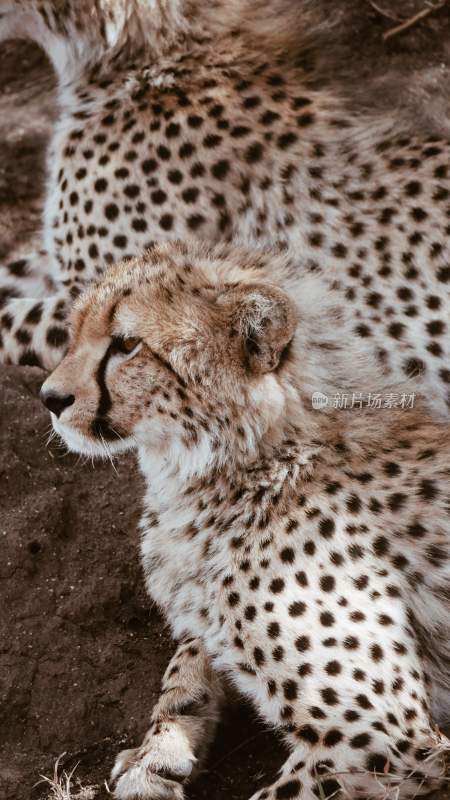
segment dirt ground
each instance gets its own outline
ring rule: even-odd
[[[132,458],[121,458],[115,474],[110,465],[83,464],[54,445],[45,446],[50,420],[39,404],[38,393],[44,374],[36,368],[0,367],[0,533],[1,539],[0,580],[0,800],[40,800],[48,795],[44,784],[35,785],[41,775],[51,775],[57,757],[68,772],[77,764],[76,777],[93,787],[95,800],[108,797],[104,784],[118,749],[138,744],[148,725],[151,708],[157,696],[160,677],[173,648],[163,620],[145,595],[138,559],[137,524],[142,483]],[[353,96],[357,105],[375,105],[409,115],[415,125],[450,135],[450,3],[403,34],[384,42],[381,34],[395,24],[388,16],[408,17],[425,6],[422,0],[322,0],[324,16],[334,15],[338,21],[328,53],[312,54],[312,63],[323,63],[322,82],[332,80]],[[37,235],[44,175],[44,151],[55,113],[52,72],[39,50],[27,43],[9,42],[0,47],[0,259],[31,247]],[[209,769],[188,791],[189,800],[246,800],[257,787],[269,782],[282,761],[282,746],[273,734],[265,731],[242,701],[237,699],[226,713],[209,760]]]

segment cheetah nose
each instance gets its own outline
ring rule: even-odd
[[[64,409],[70,406],[74,403],[75,399],[74,395],[60,395],[53,391],[49,391],[41,390],[40,396],[43,403],[47,408],[59,418],[60,415]]]

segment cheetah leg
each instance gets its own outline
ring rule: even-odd
[[[214,673],[201,641],[197,639],[182,643],[168,666],[162,682],[162,693],[152,713],[152,723],[140,748],[122,751],[118,756],[112,772],[114,784],[114,796],[120,800],[130,800],[137,798],[148,800],[181,800],[184,796],[183,784],[193,776],[204,760],[219,717],[219,709],[222,698],[222,691],[218,678]]]
[[[58,287],[53,276],[58,274],[54,261],[46,251],[36,251],[30,255],[18,258],[0,266],[0,363],[36,365],[51,370],[60,362],[66,350],[68,337],[65,320],[72,301],[69,288]]]
[[[68,344],[68,333],[66,319],[72,301],[65,289],[49,298],[13,298],[6,301],[0,308],[0,363],[39,366],[48,370],[54,369],[63,358]]]
[[[46,251],[42,250],[16,258],[0,266],[0,305],[10,298],[44,298],[54,294],[57,290],[56,284],[58,273],[58,266]]]

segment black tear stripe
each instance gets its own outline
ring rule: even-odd
[[[92,433],[98,438],[102,437],[107,440],[115,440],[121,437],[115,431],[111,429],[108,417],[109,412],[112,406],[111,398],[106,383],[105,376],[108,363],[111,356],[114,350],[114,342],[111,342],[101,360],[96,373],[96,379],[99,389],[99,401],[95,418],[91,426]]]

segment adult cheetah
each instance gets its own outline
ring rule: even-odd
[[[155,247],[143,257],[114,268],[76,304],[70,351],[44,384],[41,397],[52,413],[53,426],[71,450],[95,456],[136,447],[147,486],[142,523],[142,555],[148,590],[166,614],[180,647],[168,668],[143,746],[120,754],[113,772],[116,798],[184,798],[183,784],[201,764],[219,714],[222,693],[219,677],[225,672],[250,699],[267,722],[283,733],[291,753],[274,785],[255,794],[252,800],[273,800],[340,796],[354,798],[412,798],[443,784],[449,743],[434,725],[450,718],[449,511],[450,487],[450,439],[448,423],[432,421],[421,408],[312,409],[312,392],[389,392],[386,381],[368,368],[367,355],[341,310],[325,299],[321,277],[298,277],[297,265],[287,258],[221,246],[167,243]],[[336,324],[341,330],[341,345],[335,342]]]
[[[299,272],[323,270],[327,291],[351,310],[354,335],[363,339],[394,382],[420,370],[440,412],[447,413],[450,376],[448,322],[450,273],[449,232],[448,142],[409,133],[394,119],[356,115],[339,96],[309,89],[297,55],[310,35],[307,11],[290,0],[216,0],[210,3],[186,0],[3,0],[0,12],[0,37],[21,36],[39,41],[53,62],[59,81],[59,117],[48,153],[48,180],[43,229],[44,251],[4,266],[0,272],[3,311],[0,315],[1,356],[7,363],[35,363],[51,369],[59,362],[68,345],[65,318],[73,296],[114,262],[138,254],[154,240],[192,236],[213,242],[238,237],[245,242],[288,246],[296,253]]]

